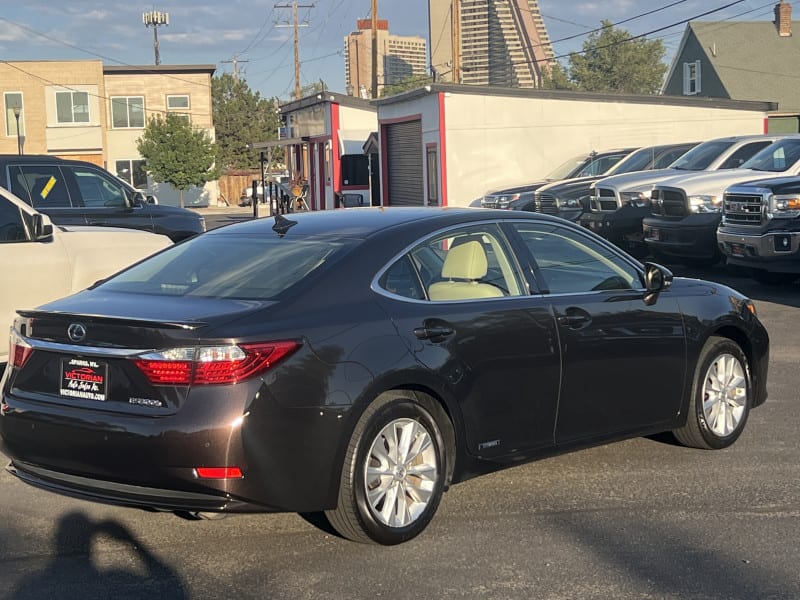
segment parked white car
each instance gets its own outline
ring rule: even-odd
[[[29,309],[81,290],[106,277],[172,244],[168,237],[140,230],[105,227],[75,226],[54,226],[48,217],[38,212],[19,198],[0,187],[0,262],[3,266],[3,292],[0,296],[0,328],[10,327],[18,309]],[[0,365],[8,362],[8,344],[0,344]]]

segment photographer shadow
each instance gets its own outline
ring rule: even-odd
[[[112,598],[116,600],[147,597],[181,599],[188,597],[185,587],[177,574],[154,555],[122,525],[113,521],[93,521],[81,512],[72,512],[61,518],[54,536],[54,556],[44,570],[28,574],[9,597],[13,600],[55,598],[63,599]],[[98,538],[105,538],[125,547],[123,551],[114,550],[101,554],[93,551]],[[102,566],[113,560],[115,566]]]

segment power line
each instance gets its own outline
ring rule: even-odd
[[[303,26],[308,27],[308,21],[301,25],[298,20],[298,8],[313,8],[315,4],[305,5],[299,5],[297,0],[293,0],[291,4],[281,5],[275,5],[275,8],[281,9],[292,8],[292,24],[294,36],[294,53],[295,75],[295,99],[299,99],[301,93],[300,70],[299,45],[299,27]],[[276,25],[276,27],[283,27],[283,25]]]
[[[26,25],[21,24],[0,15],[0,20],[16,27],[20,28],[45,39],[56,43],[79,51],[102,59],[106,61],[128,67],[139,67],[138,65],[134,65],[92,51],[53,37],[38,31]],[[156,74],[192,85],[207,87],[206,85],[198,82],[181,78],[174,75],[163,73],[157,70],[141,69],[140,72],[150,74]]]
[[[10,61],[0,60],[0,64],[3,64],[28,76],[39,80],[50,85],[74,92],[85,93],[89,96],[103,100],[112,101],[112,97],[90,92],[84,89],[78,89],[69,85],[53,81],[24,69],[15,64]],[[168,114],[174,111],[146,108],[148,112],[153,113]],[[202,117],[211,117],[210,113],[196,112],[192,112],[191,115]],[[210,87],[204,84],[204,86],[207,90]],[[196,82],[190,82],[199,85],[203,85]]]
[[[557,60],[563,58],[567,58],[573,55],[585,54],[590,51],[595,51],[621,45],[639,39],[644,38],[651,34],[660,32],[692,21],[704,16],[718,12],[735,5],[740,4],[746,0],[736,0],[723,6],[699,14],[641,34],[634,35],[619,41],[599,46],[595,46],[588,50],[582,50],[554,56],[549,60]],[[526,60],[524,61],[511,62],[510,64],[514,65],[531,64],[531,61]]]
[[[233,67],[233,75],[234,81],[239,82],[239,71],[238,67],[240,63],[246,63],[250,60],[242,60],[238,59],[238,54],[234,52],[232,60],[224,60],[220,63],[231,63]]]
[[[244,54],[258,42],[263,41],[263,37],[259,41],[259,37],[265,30],[267,25],[275,11],[275,7],[273,7],[265,19],[260,28],[246,47],[238,52],[238,54]]]
[[[558,43],[571,40],[580,37],[594,33],[600,32],[631,21],[648,16],[686,2],[688,0],[678,0],[669,4],[653,10],[638,14],[632,17],[594,29],[583,33],[577,34],[551,41],[551,43]],[[541,44],[532,46],[534,47],[541,46]]]

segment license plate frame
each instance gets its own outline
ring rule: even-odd
[[[107,398],[108,382],[108,363],[91,359],[74,357],[62,359],[60,366],[59,393],[61,397],[73,399],[105,402]]]

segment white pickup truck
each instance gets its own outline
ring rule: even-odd
[[[800,175],[800,135],[785,136],[762,150],[738,168],[721,171],[688,175],[667,179],[654,185],[651,194],[651,215],[644,218],[642,224],[644,241],[651,255],[669,260],[675,259],[690,264],[714,264],[724,256],[719,248],[716,233],[722,217],[723,194],[728,187],[749,181],[774,179]]]
[[[29,309],[81,290],[106,277],[172,244],[171,240],[166,236],[139,230],[105,227],[75,226],[54,226],[46,215],[39,213],[26,203],[0,187],[0,262],[3,266],[0,302],[0,331],[6,331],[11,325],[18,309]],[[4,366],[8,359],[8,344],[0,344],[0,366]]]

